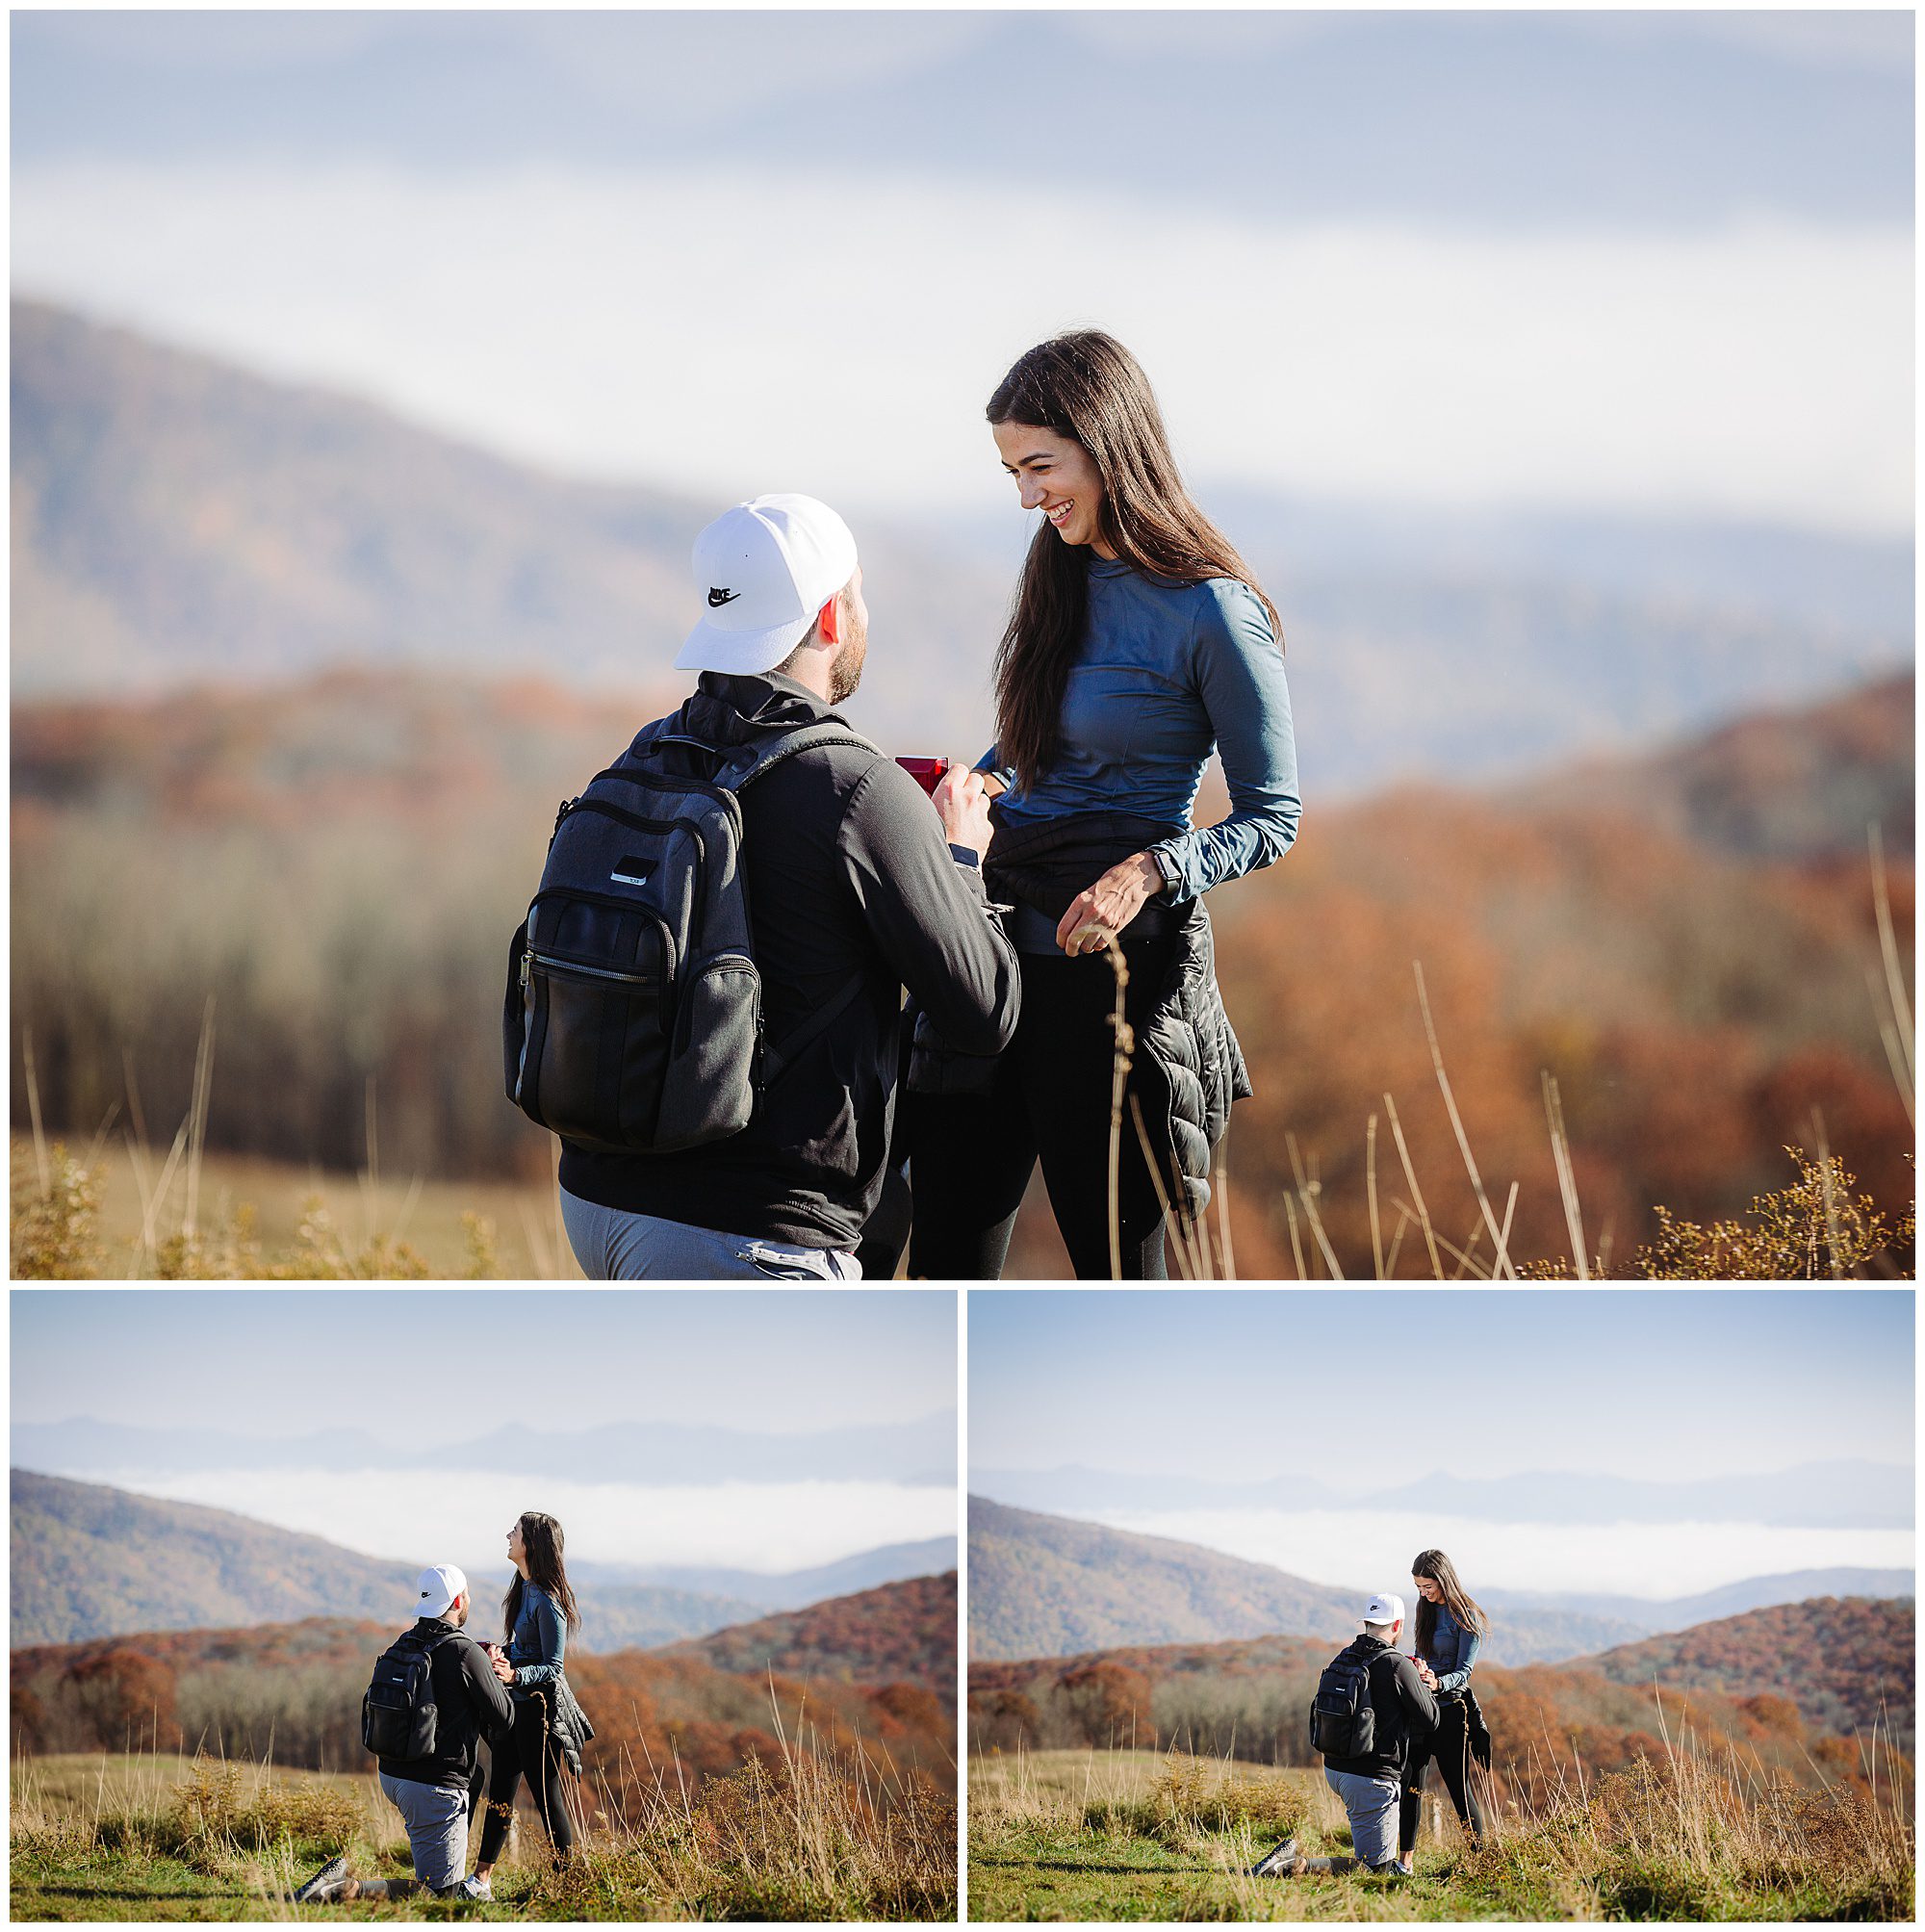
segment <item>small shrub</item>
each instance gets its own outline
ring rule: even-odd
[[[1083,1823],[1087,1830],[1107,1834],[1140,1837],[1180,1848],[1197,1834],[1247,1830],[1279,1838],[1296,1832],[1306,1822],[1309,1807],[1299,1788],[1282,1779],[1229,1777],[1200,1759],[1170,1757],[1148,1794],[1133,1798],[1112,1797],[1090,1800],[1083,1809]]]
[[[1859,1277],[1875,1272],[1873,1264],[1907,1251],[1915,1241],[1915,1209],[1907,1210],[1894,1224],[1887,1222],[1869,1195],[1852,1193],[1859,1183],[1836,1155],[1817,1162],[1793,1146],[1784,1149],[1799,1170],[1798,1180],[1782,1190],[1755,1197],[1747,1216],[1705,1224],[1682,1219],[1661,1204],[1653,1208],[1660,1228],[1656,1241],[1638,1247],[1621,1278],[1658,1280],[1819,1280],[1833,1276]],[[1520,1267],[1521,1279],[1564,1281],[1575,1277],[1568,1259],[1553,1259]]]
[[[22,1279],[89,1279],[100,1276],[104,1255],[97,1226],[100,1181],[98,1172],[74,1161],[64,1143],[56,1141],[50,1147],[44,1190],[34,1158],[16,1146],[11,1165],[10,1232],[13,1275]]]
[[[250,1783],[240,1766],[197,1757],[186,1781],[175,1790],[166,1816],[183,1854],[268,1850],[284,1842],[332,1850],[341,1848],[361,1835],[366,1821],[361,1804],[347,1792],[321,1783],[270,1781],[257,1776]]]

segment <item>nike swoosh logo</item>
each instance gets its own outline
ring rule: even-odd
[[[737,599],[740,594],[725,588],[710,587],[707,594],[707,602],[711,608],[718,607]]]

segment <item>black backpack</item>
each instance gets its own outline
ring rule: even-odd
[[[437,1739],[437,1707],[431,1684],[431,1659],[438,1646],[459,1633],[449,1631],[428,1638],[410,1629],[376,1661],[372,1681],[363,1700],[362,1730],[364,1746],[378,1757],[406,1761],[433,1757]]]
[[[537,1124],[601,1151],[666,1153],[727,1138],[747,1126],[765,1089],[860,993],[864,980],[857,974],[774,1049],[765,1047],[761,1000],[742,863],[741,791],[779,762],[807,749],[849,743],[881,756],[876,746],[840,726],[815,724],[723,750],[669,732],[641,735],[619,761],[560,808],[540,886],[511,946],[503,1019],[506,1092]],[[689,775],[691,762],[709,768],[710,777]]]
[[[1312,1748],[1325,1757],[1349,1760],[1372,1757],[1378,1751],[1376,1716],[1371,1695],[1371,1672],[1379,1656],[1396,1656],[1386,1651],[1373,1656],[1356,1656],[1347,1650],[1322,1670],[1311,1710],[1310,1730]]]

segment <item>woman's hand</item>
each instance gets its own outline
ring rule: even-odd
[[[1153,855],[1142,851],[1114,866],[1072,901],[1056,929],[1056,942],[1069,956],[1103,949],[1132,921],[1146,901],[1166,888],[1161,867]]]
[[[495,1675],[505,1686],[514,1683],[514,1668],[503,1656],[494,1655],[490,1660]]]

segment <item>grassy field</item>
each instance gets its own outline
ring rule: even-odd
[[[247,1209],[252,1237],[266,1261],[303,1266],[314,1275],[350,1275],[363,1258],[396,1256],[404,1245],[421,1267],[379,1271],[384,1274],[424,1273],[428,1278],[582,1278],[558,1221],[552,1185],[476,1181],[414,1183],[411,1177],[355,1175],[211,1151],[199,1155],[195,1220],[218,1263],[242,1209]],[[163,1272],[141,1249],[144,1219],[163,1243],[178,1234],[186,1208],[187,1162],[179,1162],[161,1189],[164,1156],[148,1155],[144,1177],[124,1139],[117,1138],[95,1154],[92,1170],[93,1211],[87,1219],[98,1274],[106,1279]],[[11,1153],[16,1198],[37,1182],[37,1158],[31,1135],[13,1135]],[[16,1229],[14,1274],[23,1273]],[[76,1162],[89,1150],[69,1148]]]
[[[551,1867],[539,1830],[523,1817],[494,1876],[491,1903],[423,1898],[295,1908],[290,1893],[334,1853],[346,1851],[356,1877],[408,1876],[406,1835],[372,1775],[327,1775],[161,1757],[95,1756],[16,1760],[11,1777],[11,1916],[13,1920],[509,1919],[954,1919],[956,1908],[955,1806],[924,1788],[879,1793],[851,1785],[846,1770],[801,1750],[774,1770],[759,1764],[691,1791],[665,1792],[652,1816],[629,1826],[592,1816],[568,1867]]]
[[[976,1760],[970,1773],[969,1917],[978,1920],[1407,1919],[1412,1920],[1912,1919],[1912,1839],[1908,1815],[1848,1795],[1768,1788],[1684,1751],[1662,1772],[1614,1773],[1536,1817],[1513,1816],[1492,1846],[1469,1848],[1449,1813],[1427,1798],[1413,1879],[1320,1875],[1257,1881],[1247,1870],[1279,1839],[1294,1832],[1307,1854],[1349,1851],[1345,1815],[1320,1773],[1120,1750],[1041,1753]]]

